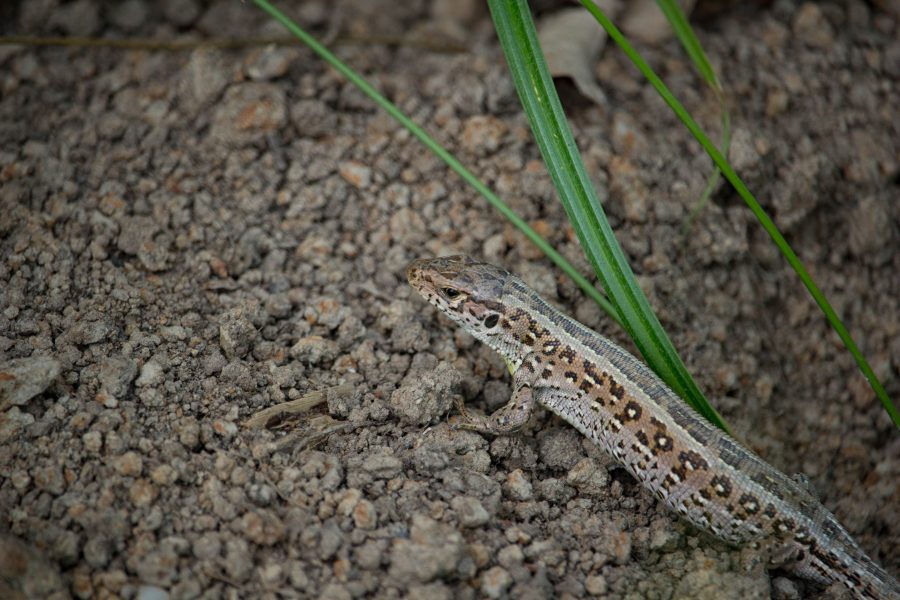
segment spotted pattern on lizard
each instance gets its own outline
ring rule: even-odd
[[[900,585],[868,557],[831,514],[803,486],[775,469],[703,419],[660,380],[649,368],[618,346],[553,308],[518,278],[499,268],[461,256],[411,262],[406,272],[410,283],[423,297],[505,358],[513,374],[514,390],[510,402],[489,416],[472,415],[461,406],[461,427],[494,434],[513,433],[528,421],[536,401],[554,412],[612,455],[642,484],[691,523],[732,544],[757,547],[785,568],[819,583],[841,582],[858,598],[873,599],[900,598]]]

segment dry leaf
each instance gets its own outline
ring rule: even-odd
[[[596,59],[603,47],[607,37],[605,32],[590,13],[582,7],[561,10],[543,17],[538,27],[538,38],[545,55],[550,74],[554,77],[568,77],[573,80],[578,90],[586,97],[603,106],[607,105],[605,94],[597,82],[594,69]],[[618,11],[618,3],[610,0],[597,3],[599,7],[609,18],[613,18]]]

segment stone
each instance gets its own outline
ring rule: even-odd
[[[275,133],[287,123],[287,109],[285,93],[282,88],[273,84],[260,82],[247,82],[233,85],[227,89],[221,101],[216,104],[210,129],[210,136],[214,142],[224,143],[232,147],[239,147],[263,142],[268,135]]]
[[[121,476],[136,477],[140,476],[143,470],[143,462],[140,455],[132,451],[128,451],[115,459],[114,464],[116,470]]]
[[[59,375],[61,368],[60,363],[51,357],[41,356],[15,359],[0,363],[0,411],[11,405],[23,406],[34,397],[46,390],[49,386]]]
[[[434,371],[412,372],[404,379],[399,388],[392,393],[390,400],[390,408],[403,422],[415,425],[426,425],[437,421],[449,411],[453,394],[457,392],[462,382],[462,378],[458,371],[448,362],[440,362]]]
[[[451,501],[451,508],[457,513],[460,523],[463,527],[472,528],[479,527],[487,523],[491,516],[478,499],[470,496],[456,496]]]
[[[427,583],[439,578],[453,574],[465,554],[465,543],[460,533],[453,527],[436,521],[422,514],[415,514],[412,518],[409,539],[397,538],[392,541],[390,574],[399,581],[408,584],[414,582]]]
[[[164,379],[164,369],[162,365],[155,360],[150,360],[143,365],[140,371],[140,374],[135,382],[136,387],[154,387],[160,385]]]
[[[818,4],[811,2],[805,2],[796,13],[792,24],[792,28],[795,35],[806,44],[814,48],[827,49],[834,43],[834,31]]]
[[[531,484],[521,469],[516,469],[509,473],[506,480],[503,489],[507,496],[514,500],[521,501],[525,501],[530,500],[533,496],[533,489]]]
[[[481,581],[481,591],[489,598],[498,598],[503,595],[512,582],[512,578],[507,570],[500,566],[496,566],[489,569],[482,574]]]
[[[355,187],[362,189],[368,188],[371,182],[372,176],[372,172],[370,168],[364,164],[357,161],[348,161],[338,164],[338,171],[342,178]]]

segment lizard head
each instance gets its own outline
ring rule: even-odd
[[[432,259],[417,259],[407,266],[407,277],[411,286],[431,304],[438,308],[453,320],[461,324],[468,331],[482,340],[499,335],[499,323],[504,310],[502,302],[504,286],[510,274],[503,269],[477,261],[467,256],[459,255]]]

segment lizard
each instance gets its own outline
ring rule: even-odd
[[[734,546],[749,546],[763,553],[768,566],[779,567],[820,584],[843,583],[855,598],[874,600],[900,599],[900,584],[874,562],[800,480],[786,476],[699,415],[642,362],[616,344],[554,308],[516,276],[498,267],[460,255],[411,261],[406,272],[409,283],[424,299],[502,356],[512,373],[513,391],[509,402],[489,415],[471,413],[457,400],[460,418],[452,427],[496,435],[513,434],[526,425],[537,403],[559,416],[611,455],[634,478],[693,525]]]

